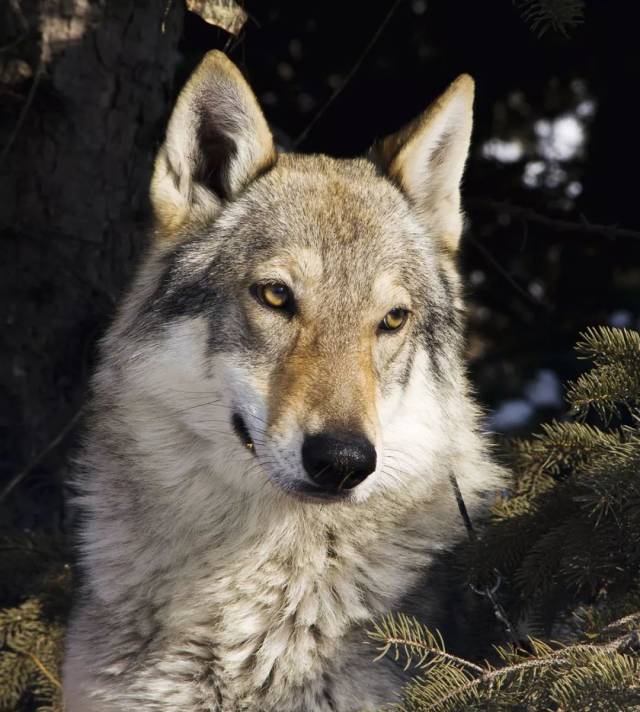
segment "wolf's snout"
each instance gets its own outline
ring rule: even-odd
[[[340,433],[330,432],[305,436],[302,447],[302,459],[305,470],[313,482],[323,489],[335,492],[354,488],[376,469],[376,451],[372,443],[365,437],[357,433]]]

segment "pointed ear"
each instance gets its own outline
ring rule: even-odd
[[[151,186],[151,201],[160,234],[167,234],[188,219],[214,217],[224,202],[233,198],[251,181],[275,162],[276,154],[272,136],[254,95],[237,67],[221,52],[213,51],[208,53],[189,79],[179,96],[168,125],[165,141],[156,158]]]
[[[471,138],[474,83],[470,75],[460,75],[448,88],[424,113],[396,134],[388,137],[372,149],[374,159],[385,173],[396,182],[412,203],[427,228],[439,238],[443,247],[450,253],[456,252],[462,230],[462,217],[460,209],[460,185]]]

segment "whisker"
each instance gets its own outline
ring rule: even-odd
[[[381,473],[384,469],[389,469],[398,474],[399,475],[403,475],[408,474],[402,471],[387,464],[382,467],[381,469]]]

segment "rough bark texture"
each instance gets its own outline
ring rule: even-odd
[[[24,0],[10,0],[0,12],[0,42],[2,46],[27,33],[19,43],[0,55],[0,70],[10,59],[26,63],[33,73],[26,81],[0,84],[0,227],[3,243],[0,264],[0,302],[3,310],[0,337],[0,398],[11,405],[2,409],[0,443],[0,488],[52,441],[81,405],[95,340],[111,314],[116,297],[129,277],[145,240],[146,192],[153,158],[170,104],[183,9],[182,2],[161,0]],[[59,492],[59,488],[46,480],[63,448],[43,461],[31,476],[34,499],[43,501],[46,512],[56,511],[42,494]],[[31,525],[37,509],[21,525]]]

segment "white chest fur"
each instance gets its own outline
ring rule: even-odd
[[[343,521],[337,508],[319,507],[312,515],[269,519],[269,528],[239,536],[236,547],[225,544],[193,560],[171,603],[170,626],[181,637],[210,641],[220,663],[218,671],[235,705],[241,700],[251,708],[259,698],[270,705],[285,702],[280,696],[316,694],[343,662],[354,655],[347,642],[350,638],[365,650],[365,629],[371,618],[393,607],[429,561],[424,538],[410,527],[389,526],[393,511],[369,513],[365,520],[352,511],[349,519]],[[366,663],[371,666],[372,650],[367,650]]]

